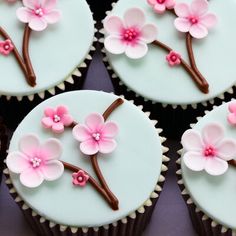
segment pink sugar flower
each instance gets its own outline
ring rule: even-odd
[[[105,18],[104,23],[104,27],[108,35],[105,39],[104,43],[106,50],[114,54],[120,54],[125,53],[129,57],[133,59],[137,59],[141,58],[146,55],[148,49],[147,44],[148,44],[154,41],[157,34],[157,29],[155,25],[151,24],[145,24],[145,17],[144,13],[141,9],[137,8],[133,8],[126,11],[124,15],[124,20],[123,20],[117,16],[109,16]]]
[[[49,181],[53,181],[59,178],[63,174],[64,168],[63,164],[58,160],[62,152],[62,148],[61,144],[58,140],[54,139],[48,139],[45,143],[41,144],[37,136],[31,134],[25,136],[20,139],[19,146],[20,151],[16,151],[12,152],[7,156],[6,163],[10,171],[15,173],[20,174],[20,180],[23,185],[30,188],[34,188],[39,186],[45,180]]]
[[[183,160],[186,166],[190,169],[194,171],[200,171],[205,170],[208,174],[213,175],[221,175],[225,173],[228,169],[228,165],[227,161],[232,160],[236,155],[236,143],[234,139],[224,138],[224,129],[220,124],[216,123],[211,123],[202,128],[202,136],[199,131],[192,129],[185,132],[182,137],[182,143],[185,152],[183,156]]]
[[[78,185],[82,187],[85,186],[89,178],[89,176],[82,170],[78,171],[77,173],[73,173],[72,175],[73,179],[73,183],[74,185]]]
[[[4,55],[5,56],[9,55],[10,53],[14,48],[13,44],[12,44],[11,40],[8,39],[4,41],[0,41],[0,54]]]
[[[166,57],[166,59],[170,66],[175,66],[180,64],[181,62],[181,55],[174,51],[171,51]]]
[[[207,0],[193,0],[191,4],[189,5],[185,3],[182,3],[176,4],[175,8],[175,12],[178,17],[179,18],[176,18],[174,23],[176,28],[180,31],[183,32],[188,32],[190,33],[192,37],[198,38],[198,39],[206,37],[208,34],[208,29],[212,28],[217,22],[217,19],[215,15],[211,13],[207,13],[208,11],[208,6],[209,4]]]
[[[85,120],[85,125],[79,125],[81,124],[76,125],[73,129],[73,134],[74,138],[80,142],[81,142],[80,147],[81,152],[82,152],[87,155],[92,155],[97,153],[98,152],[104,153],[104,154],[112,152],[116,147],[117,146],[116,142],[113,138],[115,137],[118,132],[118,126],[113,122],[112,121],[104,122],[104,118],[98,113],[91,113]]]
[[[23,3],[24,7],[19,8],[17,11],[17,16],[19,20],[25,23],[28,23],[30,28],[36,31],[40,31],[45,30],[48,24],[53,24],[59,21],[61,14],[59,10],[55,9],[57,2],[57,0],[23,0]]]
[[[230,101],[228,108],[230,112],[230,113],[227,117],[228,122],[232,125],[236,125],[236,101],[232,101],[231,103]]]
[[[147,0],[147,1],[153,8],[155,12],[159,14],[163,14],[166,10],[167,9],[173,9],[175,5],[175,0]]]
[[[45,129],[52,129],[52,131],[56,133],[60,133],[64,132],[64,128],[65,126],[69,126],[73,123],[73,119],[69,113],[68,112],[67,108],[64,106],[60,106],[55,109],[55,110],[52,108],[46,108],[44,112],[45,116],[42,120],[41,122]]]

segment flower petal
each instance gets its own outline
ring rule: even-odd
[[[146,43],[150,43],[154,41],[156,39],[157,35],[157,29],[155,25],[151,24],[146,24],[141,30],[141,37],[142,41],[144,41]]]
[[[61,142],[56,139],[52,138],[51,138],[46,141],[46,142],[41,145],[41,149],[44,155],[44,160],[48,160],[59,159],[62,153],[62,147]]]
[[[203,147],[203,142],[200,133],[198,131],[191,129],[186,131],[185,132],[182,137],[181,142],[183,146],[186,151],[201,151]]]
[[[100,152],[105,154],[110,153],[115,149],[117,145],[115,140],[111,139],[104,139],[104,138],[98,143],[99,147],[99,150]]]
[[[29,9],[24,7],[19,7],[21,8],[17,9],[16,13],[17,17],[20,21],[24,23],[28,23],[32,18],[32,14],[30,10]]]
[[[44,115],[48,117],[53,117],[56,113],[54,109],[49,107],[47,107],[44,111]]]
[[[48,10],[46,11],[49,11],[55,8],[57,4],[57,0],[41,0],[42,2],[42,7],[46,9]]]
[[[206,14],[200,18],[201,25],[202,23],[205,27],[210,28],[216,25],[217,21],[217,19],[216,15],[212,14],[208,13],[210,14]]]
[[[125,53],[129,58],[134,59],[139,59],[143,57],[147,54],[148,50],[148,48],[146,44],[141,42],[139,42],[135,45],[128,45],[128,47],[126,49]]]
[[[191,35],[195,38],[200,39],[206,37],[208,35],[208,31],[206,27],[203,25],[199,23],[197,24],[195,24],[191,26],[189,31]]]
[[[145,22],[145,15],[143,11],[139,8],[132,8],[128,10],[127,10],[124,15],[124,22],[126,27],[136,27],[140,29],[142,28]]]
[[[152,6],[156,6],[154,5],[158,2],[155,0],[147,0],[148,4]]]
[[[82,125],[77,125],[73,128],[72,132],[75,139],[81,142],[83,142],[87,140],[91,139],[91,135],[90,130],[86,127],[88,126]]]
[[[10,153],[7,157],[6,160],[7,167],[11,170],[9,171],[11,171],[15,173],[20,173],[27,169],[31,167],[30,163],[27,157],[22,153],[18,151]]]
[[[181,17],[186,17],[186,18],[191,14],[190,12],[190,8],[188,4],[184,3],[178,3],[180,4],[176,4],[174,8],[175,12],[177,16],[183,18]]]
[[[68,114],[64,114],[61,118],[61,122],[66,126],[70,126],[74,121],[72,116]]]
[[[41,170],[45,180],[52,181],[57,179],[61,177],[64,171],[64,167],[62,163],[60,161],[54,160],[50,160],[39,170]]]
[[[37,151],[40,145],[40,142],[37,136],[33,134],[29,134],[22,137],[19,142],[19,147],[20,151],[21,151],[29,157],[33,157]]]
[[[64,131],[64,126],[62,122],[57,122],[59,123],[53,123],[52,128],[53,132],[57,133],[58,134],[65,132]]]
[[[236,115],[236,100],[235,100],[231,102],[230,102],[228,107],[230,112],[235,113]]]
[[[107,51],[109,51],[111,53],[116,54],[120,54],[124,53],[127,46],[126,43],[124,43],[120,37],[112,35],[111,35],[107,37],[106,36],[104,43],[104,45]]]
[[[204,156],[200,154],[202,153],[197,152],[189,151],[191,152],[186,152],[183,157],[183,160],[186,166],[190,169],[194,171],[202,171],[204,169],[206,161],[206,158],[202,157]]]
[[[87,125],[91,132],[98,131],[101,129],[104,123],[104,119],[102,115],[98,113],[91,113],[91,114],[87,116],[85,120],[85,124]]]
[[[202,132],[202,136],[205,144],[209,145],[213,145],[214,146],[218,142],[223,139],[224,135],[224,128],[218,123],[210,123],[203,128]]]
[[[47,24],[46,20],[42,17],[35,17],[31,19],[29,23],[29,27],[33,30],[37,31],[41,31],[45,29],[46,29],[47,25]]]
[[[206,172],[211,175],[214,175],[215,176],[224,174],[227,170],[228,168],[228,163],[225,161],[219,158],[215,157],[213,158],[211,158],[207,159],[205,167]]]
[[[30,169],[26,170],[20,174],[20,180],[23,185],[30,188],[34,188],[40,186],[38,185],[42,184],[43,180],[44,180],[43,176],[40,172],[33,168],[28,168]]]
[[[236,142],[232,139],[224,139],[224,140],[220,142],[217,146],[217,156],[218,156],[222,159],[226,161],[228,161],[236,157]]]
[[[120,17],[116,16],[109,16],[105,18],[104,23],[104,29],[105,29],[107,33],[112,34],[120,35],[121,31],[124,27],[123,23]]]
[[[85,141],[80,144],[80,148],[81,152],[87,155],[92,155],[96,154],[99,150],[99,148],[97,142],[96,142],[92,139]]]
[[[191,4],[191,12],[197,16],[199,16],[205,14],[208,10],[208,4],[207,0],[193,0]]]
[[[106,137],[111,138],[115,137],[117,134],[119,129],[118,126],[115,122],[109,121],[107,122],[106,122],[103,129],[102,130],[102,136],[106,138]]]
[[[173,9],[176,3],[175,4],[175,0],[166,0],[166,4],[165,2],[167,8],[169,9]]]
[[[68,113],[68,110],[66,106],[61,105],[56,108],[56,113],[55,111],[56,115],[58,115],[60,117],[64,116],[63,115]]]
[[[166,8],[165,4],[162,4],[156,3],[154,7],[154,11],[160,14],[163,14],[165,12]]]
[[[230,113],[227,117],[228,122],[233,125],[235,125],[236,123],[236,114],[232,113]]]
[[[39,0],[23,0],[23,4],[24,6],[33,10],[35,9],[35,6],[39,5]]]
[[[51,11],[44,15],[44,19],[48,22],[46,23],[53,24],[55,23],[58,22],[61,17],[61,12],[58,10],[51,10]]]
[[[47,117],[43,117],[41,121],[41,125],[42,124],[44,128],[51,128],[54,123],[52,119],[53,118]]]
[[[174,24],[177,30],[179,30],[181,32],[188,32],[190,30],[191,24],[189,20],[188,19],[179,17],[180,18],[176,18],[174,22]]]

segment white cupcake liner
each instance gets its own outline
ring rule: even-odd
[[[6,178],[5,182],[9,189],[10,194],[13,198],[20,208],[25,217],[30,224],[34,231],[38,233],[38,235],[49,236],[55,235],[56,236],[123,236],[136,236],[141,235],[143,231],[149,222],[153,211],[158,200],[164,184],[165,180],[165,176],[168,169],[167,165],[170,160],[165,154],[170,150],[162,144],[166,141],[166,138],[159,136],[161,141],[162,155],[162,161],[161,172],[155,188],[148,199],[135,211],[123,218],[119,220],[108,225],[104,225],[99,227],[82,228],[72,227],[64,225],[58,224],[47,219],[43,217],[31,209],[21,198],[17,193],[15,189],[11,180],[8,168],[4,169],[3,173],[5,174]],[[154,126],[154,128],[159,123],[155,120],[151,120]],[[161,128],[156,128],[158,135],[163,132]],[[144,112],[149,118],[151,112]],[[142,105],[137,107],[141,110],[143,109]]]
[[[188,208],[192,223],[198,235],[203,236],[236,236],[236,231],[233,230],[222,225],[216,221],[209,217],[201,210],[196,206],[189,193],[185,187],[184,182],[182,176],[181,163],[182,149],[178,151],[178,153],[180,157],[176,162],[177,166],[177,171],[176,173],[178,181],[178,185],[181,191],[181,194]],[[201,119],[203,117],[196,117],[197,121]],[[191,124],[190,126],[192,129],[195,124]],[[206,110],[205,113],[206,114],[210,112],[209,110]],[[214,106],[213,109],[217,107],[218,106]]]

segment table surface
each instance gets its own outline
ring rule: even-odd
[[[175,162],[178,157],[177,150],[180,148],[178,140],[167,140],[168,141],[164,144],[170,148],[170,150],[168,155],[171,159],[168,167],[169,169],[166,177],[166,181],[162,192],[157,204],[149,225],[143,235],[144,236],[154,236],[158,235],[163,236],[194,236],[196,235],[192,226],[190,220],[186,206],[183,200],[177,184],[177,179],[175,174],[176,170],[176,166]],[[0,190],[0,235],[5,236],[31,236],[35,235],[31,230],[17,206],[9,194],[3,178]],[[108,92],[114,91],[106,70],[102,62],[100,53],[96,53],[89,69],[83,89],[100,90]]]

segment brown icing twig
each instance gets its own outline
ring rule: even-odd
[[[235,167],[236,167],[236,160],[232,160],[228,161],[229,164]]]
[[[31,62],[29,54],[29,40],[31,32],[31,30],[28,24],[25,24],[24,34],[23,41],[23,45],[22,50],[23,56],[28,73],[27,82],[28,82],[30,86],[34,87],[36,84],[36,78]]]
[[[193,80],[199,89],[204,93],[208,93],[208,84],[203,83],[202,81],[193,69],[188,64],[185,60],[181,58],[181,64],[185,70],[190,76]],[[157,40],[156,40],[152,42],[152,44],[161,48],[167,52],[168,53],[169,53],[174,50],[172,50],[172,49],[163,43]]]

